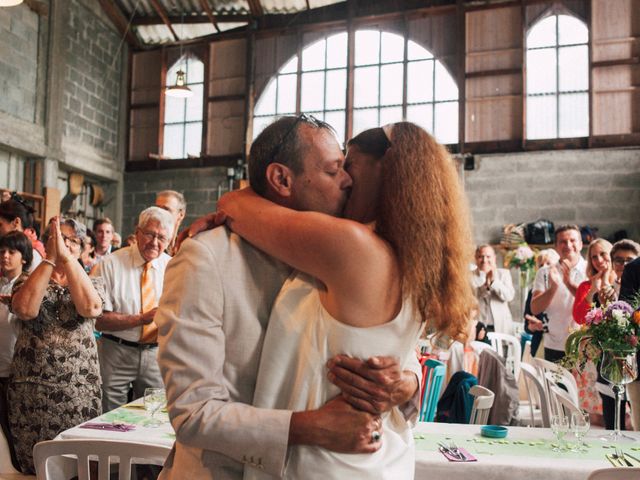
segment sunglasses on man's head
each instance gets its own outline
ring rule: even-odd
[[[325,128],[330,130],[335,133],[335,130],[327,123],[322,120],[318,119],[312,115],[308,115],[304,113],[300,113],[295,119],[282,137],[280,141],[276,146],[271,156],[272,160],[275,160],[281,151],[283,147],[292,133],[300,123],[305,123],[313,126],[319,128]]]

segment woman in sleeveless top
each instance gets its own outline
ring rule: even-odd
[[[296,211],[274,204],[247,189],[225,195],[218,203],[218,208],[226,213],[228,226],[246,240],[296,269],[283,287],[273,308],[263,348],[254,401],[255,406],[301,410],[316,408],[340,392],[326,380],[325,362],[339,352],[364,359],[376,355],[396,355],[404,363],[413,354],[418,336],[424,324],[431,331],[464,340],[469,315],[474,299],[468,277],[468,265],[472,257],[467,207],[451,156],[428,133],[414,124],[404,122],[365,131],[350,141],[344,167],[353,180],[352,191],[344,212],[346,219],[315,212]],[[409,426],[396,410],[383,415],[380,448],[373,454],[341,454],[314,447],[290,446],[285,478],[298,478],[413,478],[413,442]],[[244,478],[270,478],[259,470],[246,468]]]

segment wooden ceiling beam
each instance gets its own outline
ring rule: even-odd
[[[259,18],[263,16],[264,15],[264,11],[262,6],[260,2],[260,0],[248,0],[249,5],[251,13],[254,18]]]
[[[172,22],[170,20],[168,14],[162,5],[158,0],[150,0],[151,5],[161,19],[164,24],[165,24],[172,34],[176,42],[182,40],[178,36],[173,28]]]
[[[130,47],[137,49],[141,47],[140,43],[135,35],[131,30],[127,19],[123,13],[113,0],[99,0],[99,3],[103,10],[115,26],[120,34],[120,36],[125,38]]]
[[[221,31],[218,25],[217,20],[209,4],[208,0],[200,0],[200,3],[207,15],[207,16],[217,32],[221,32]]]

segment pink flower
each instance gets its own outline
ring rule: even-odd
[[[638,344],[638,337],[635,335],[630,335],[628,338],[628,342],[631,346],[636,347]]]
[[[585,323],[588,325],[597,325],[601,323],[603,319],[603,313],[601,309],[599,308],[593,308],[586,314],[585,319]]]

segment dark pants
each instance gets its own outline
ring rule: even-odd
[[[0,424],[8,445],[10,455],[13,466],[19,471],[19,464],[16,457],[13,444],[13,439],[10,431],[8,413],[8,390],[9,378],[4,377],[0,377]]]
[[[545,347],[544,350],[544,359],[555,363],[563,359],[565,355],[565,351],[550,349]]]

